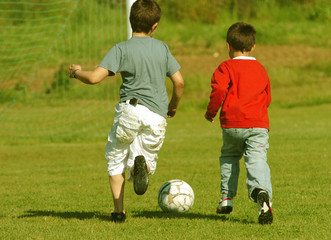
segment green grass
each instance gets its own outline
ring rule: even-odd
[[[103,157],[105,142],[67,143],[20,145],[0,145],[0,193],[0,239],[218,239],[222,238],[241,239],[330,239],[330,151],[330,130],[331,104],[310,107],[299,107],[292,109],[270,108],[271,127],[268,160],[271,169],[274,194],[273,202],[274,222],[271,226],[260,226],[257,222],[257,206],[248,200],[245,182],[245,169],[242,161],[238,195],[235,199],[234,211],[229,215],[216,215],[215,210],[219,197],[219,186],[220,182],[218,158],[222,142],[219,124],[211,124],[203,119],[204,111],[179,111],[175,118],[168,121],[166,140],[160,152],[157,171],[151,178],[150,186],[146,194],[142,196],[135,195],[131,184],[127,183],[125,193],[125,208],[129,215],[126,224],[117,224],[110,222],[110,214],[112,206],[105,161]],[[195,192],[195,204],[190,212],[183,214],[167,214],[162,212],[157,203],[158,188],[166,181],[175,178],[183,179],[191,185]]]
[[[70,91],[45,94],[45,87],[54,81],[54,74],[62,63],[75,59],[90,68],[100,61],[97,56],[104,54],[112,42],[125,38],[124,15],[106,15],[122,26],[115,29],[104,21],[103,28],[93,29],[89,23],[93,16],[100,17],[106,8],[93,8],[84,4],[67,30],[73,33],[59,42],[58,49],[47,57],[59,65],[49,64],[31,76],[18,75],[9,83],[16,88],[11,90],[5,83],[0,91],[0,239],[221,239],[330,239],[330,160],[331,94],[329,42],[330,37],[329,2],[322,0],[312,7],[293,12],[293,4],[288,8],[248,8],[253,13],[258,10],[259,14],[253,17],[247,12],[240,17],[232,13],[220,14],[215,24],[206,24],[200,21],[175,21],[165,14],[161,21],[155,37],[166,42],[181,65],[185,83],[185,92],[176,117],[168,121],[166,140],[160,152],[156,174],[152,176],[148,192],[142,196],[135,195],[131,184],[127,183],[125,193],[125,206],[128,213],[128,221],[124,224],[110,223],[110,213],[113,209],[104,156],[105,141],[112,120],[113,108],[118,99],[118,80],[105,82],[97,86],[84,86],[75,82]],[[225,36],[227,28],[233,23],[242,20],[252,23],[257,28],[257,45],[255,56],[266,67],[271,81],[273,98],[270,110],[271,129],[268,159],[271,169],[274,194],[273,205],[275,220],[271,226],[260,226],[257,222],[257,206],[248,200],[245,182],[245,171],[243,161],[238,192],[233,213],[225,216],[216,215],[215,210],[219,197],[220,177],[218,159],[222,142],[219,123],[212,125],[203,118],[210,91],[210,78],[217,65],[228,58],[225,47]],[[175,178],[183,179],[191,185],[195,192],[195,203],[192,210],[185,214],[167,214],[162,212],[157,203],[157,193],[163,182]],[[19,86],[13,83],[21,78],[25,80]],[[76,43],[73,47],[67,46],[67,42]],[[83,20],[79,26],[73,22]],[[34,65],[44,65],[37,62],[30,62]],[[13,94],[16,101],[10,102]],[[93,34],[101,36],[95,40]]]

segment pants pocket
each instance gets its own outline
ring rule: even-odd
[[[119,119],[118,121],[118,125],[116,129],[116,137],[120,142],[125,143],[131,143],[135,138],[136,137],[140,127],[137,118],[124,113],[123,114]]]
[[[157,153],[161,148],[163,144],[164,140],[164,135],[156,135],[152,134],[150,135],[144,135],[142,136],[143,140],[143,145],[144,149],[151,153]]]

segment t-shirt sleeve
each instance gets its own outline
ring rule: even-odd
[[[110,70],[110,76],[112,76],[116,74],[119,70],[121,61],[121,50],[118,45],[113,46],[104,57],[99,66],[100,67],[107,69],[109,72]]]
[[[178,71],[181,67],[174,57],[173,56],[170,51],[167,45],[166,44],[167,52],[167,76],[169,77],[171,76]]]

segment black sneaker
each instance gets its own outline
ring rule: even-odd
[[[114,212],[112,213],[111,214],[111,220],[114,222],[125,222],[126,218],[126,213],[124,212],[118,213]]]
[[[134,163],[133,176],[133,180],[134,190],[137,195],[143,195],[146,191],[148,186],[149,180],[147,168],[147,165],[144,156],[140,155],[136,157]]]
[[[266,224],[271,224],[273,221],[273,214],[271,206],[271,204],[268,193],[267,192],[262,190],[262,191],[259,192],[257,196],[257,202],[259,210],[259,215],[258,219],[259,223],[263,225]]]

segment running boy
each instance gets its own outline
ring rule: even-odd
[[[161,9],[154,0],[138,0],[131,6],[130,19],[133,33],[131,39],[116,45],[109,51],[95,70],[91,71],[83,71],[80,65],[70,65],[70,75],[87,84],[95,84],[100,82],[108,76],[120,72],[122,77],[122,84],[120,88],[120,102],[115,108],[115,114],[113,124],[108,136],[105,154],[107,161],[110,186],[112,193],[114,205],[114,211],[111,215],[114,222],[125,222],[126,214],[124,210],[124,197],[125,171],[128,170],[128,180],[133,182],[136,194],[141,195],[146,192],[149,180],[148,175],[155,173],[157,155],[164,141],[166,124],[166,119],[174,116],[183,92],[184,81],[179,71],[180,66],[170,52],[167,45],[161,41],[152,38],[155,32],[161,17]],[[165,84],[165,80],[167,76],[171,79],[173,86],[172,98],[169,104]]]
[[[227,46],[229,55],[231,59],[221,63],[215,71],[212,77],[211,84],[212,90],[210,95],[210,99],[205,116],[207,120],[213,123],[219,109],[221,107],[220,119],[223,135],[223,145],[221,151],[221,155],[219,159],[221,171],[221,191],[222,197],[216,212],[220,214],[227,214],[232,211],[233,201],[237,191],[239,172],[239,160],[244,156],[247,173],[247,178],[246,183],[250,200],[257,202],[259,210],[259,216],[258,220],[260,224],[272,223],[273,217],[270,200],[272,196],[272,190],[269,167],[267,163],[268,135],[269,128],[268,107],[271,101],[270,82],[266,71],[262,65],[254,58],[249,55],[255,50],[255,38],[256,32],[253,26],[241,22],[233,24],[228,30],[227,35]]]

